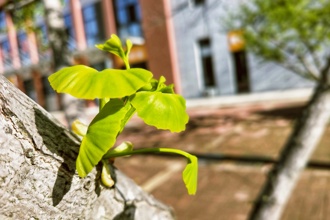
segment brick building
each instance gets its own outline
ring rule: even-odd
[[[227,9],[236,5],[219,0],[75,0],[65,0],[63,10],[64,21],[69,37],[67,45],[70,51],[72,64],[81,63],[89,65],[99,70],[106,68],[122,68],[123,64],[119,59],[96,49],[94,45],[105,41],[112,33],[116,33],[123,40],[130,38],[134,45],[130,57],[131,67],[143,67],[152,71],[156,78],[163,74],[166,78],[168,83],[174,83],[176,90],[187,98],[194,98],[203,96],[224,95],[240,93],[288,89],[300,87],[309,87],[313,84],[291,73],[273,63],[260,63],[258,59],[241,48],[238,32],[225,33],[221,31],[221,16],[225,14]],[[47,29],[43,16],[36,16],[34,23],[42,30],[39,35],[33,32],[26,32],[17,29],[13,22],[12,13],[7,0],[0,0],[0,29],[6,31],[0,33],[0,72],[8,78],[29,96],[50,111],[58,110],[61,106],[57,94],[50,88],[47,78],[53,71],[50,64],[51,52],[43,47],[47,42]]]
[[[89,65],[99,70],[106,68],[123,68],[124,64],[119,60],[107,53],[100,51],[94,47],[95,44],[102,43],[114,33],[124,40],[130,38],[134,45],[130,55],[131,66],[148,68],[153,72],[156,78],[164,74],[168,82],[177,84],[176,89],[180,93],[180,84],[177,80],[176,64],[173,58],[176,52],[173,43],[173,32],[168,30],[171,26],[170,21],[165,18],[170,15],[169,1],[164,1],[160,5],[153,0],[65,0],[63,10],[64,22],[69,36],[68,47],[70,51],[72,64],[81,63]],[[0,29],[7,31],[0,33],[0,73],[3,74],[29,96],[50,111],[58,110],[61,106],[56,93],[50,88],[47,77],[55,71],[51,69],[51,52],[42,46],[47,43],[47,28],[43,16],[36,17],[34,22],[42,32],[38,35],[33,32],[26,32],[17,29],[14,23],[8,1],[2,0],[0,4]],[[163,13],[152,13],[159,10]],[[150,14],[150,16],[142,16],[142,14]],[[162,22],[155,23],[156,19]]]

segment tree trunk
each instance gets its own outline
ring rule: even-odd
[[[75,170],[75,160],[78,153],[80,140],[67,130],[48,113],[17,89],[7,80],[0,75],[0,210],[0,219],[106,219],[174,219],[173,214],[170,208],[157,201],[144,192],[129,179],[119,171],[113,168],[116,179],[115,188],[108,189],[102,186],[99,181],[100,177],[99,169],[95,169],[84,179],[79,178]]]
[[[268,177],[267,181],[254,206],[249,219],[254,220],[276,220],[280,218],[286,204],[299,178],[300,174],[305,167],[312,153],[317,146],[322,135],[329,121],[330,115],[330,90],[326,80],[324,82],[320,82],[315,91],[310,101],[307,105],[302,115],[298,120],[292,133],[282,151],[280,155],[279,162],[275,164]]]
[[[54,69],[57,70],[63,67],[68,66],[69,51],[67,47],[68,39],[68,34],[66,31],[63,15],[63,8],[60,0],[43,0],[45,11],[45,19],[47,27],[48,33],[48,38],[50,46],[53,56],[53,61]]]
[[[66,30],[63,14],[63,8],[60,0],[43,0],[45,11],[45,18],[47,26],[48,32],[48,38],[51,50],[52,50],[53,66],[54,72],[66,66],[70,65],[69,59],[70,55],[70,51],[68,49],[69,36]],[[61,94],[62,107],[66,118],[67,124],[70,128],[70,126],[74,120],[78,119],[84,123],[88,123],[88,120],[83,110],[85,106],[84,100],[78,99],[68,94]]]

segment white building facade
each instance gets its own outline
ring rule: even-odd
[[[230,95],[242,93],[253,93],[278,90],[284,90],[313,87],[313,82],[307,80],[285,69],[276,63],[266,62],[245,50],[236,50],[232,48],[231,44],[239,43],[237,39],[229,33],[224,31],[223,22],[224,17],[229,10],[234,10],[241,1],[207,0],[171,0],[172,14],[172,18],[174,29],[180,79],[181,83],[181,93],[187,98],[193,98],[207,96],[215,96]]]

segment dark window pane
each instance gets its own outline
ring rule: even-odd
[[[208,56],[202,58],[202,69],[204,76],[204,83],[206,87],[214,87],[215,85],[214,72],[213,70],[212,57]]]
[[[241,51],[233,53],[233,57],[235,70],[236,78],[237,92],[240,93],[249,92],[250,88],[249,87],[249,76],[246,58],[246,54],[245,51]]]
[[[128,5],[126,9],[127,10],[128,18],[128,19],[130,23],[135,22],[137,22],[137,18],[136,9],[135,5],[131,4],[132,5]]]
[[[193,0],[193,4],[196,6],[199,6],[204,4],[206,0]]]
[[[212,87],[216,86],[215,78],[214,73],[213,62],[212,57],[210,39],[208,38],[206,38],[199,41],[200,54],[201,58],[202,71],[204,79],[204,86],[207,87]]]

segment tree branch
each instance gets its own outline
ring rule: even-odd
[[[320,79],[318,75],[319,75],[321,74],[317,72],[317,69],[316,71],[309,65],[307,61],[303,56],[299,55],[297,55],[298,60],[300,61],[306,70],[306,74],[310,75],[312,79],[316,80],[317,82]]]

